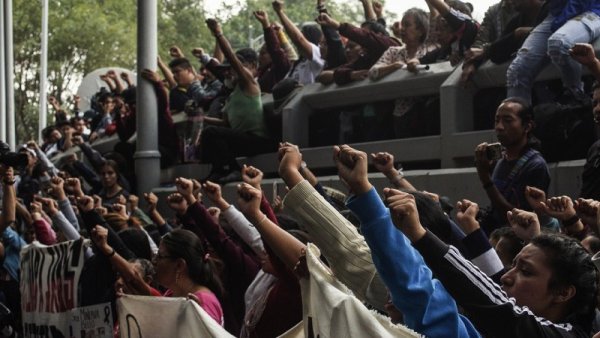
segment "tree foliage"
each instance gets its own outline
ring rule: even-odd
[[[136,0],[97,0],[91,1],[69,0],[49,1],[48,72],[48,92],[60,98],[67,99],[68,88],[76,88],[83,75],[92,70],[106,65],[132,68],[135,61],[136,50],[130,46],[135,46],[136,38]],[[17,137],[20,143],[37,135],[39,93],[40,40],[41,28],[41,7],[39,1],[15,1],[13,11],[14,35],[15,83],[15,111],[17,126]]]
[[[137,0],[51,0],[49,4],[48,79],[48,92],[68,106],[73,93],[86,73],[101,67],[119,67],[134,69],[136,61]],[[13,3],[15,79],[15,109],[18,142],[23,142],[37,135],[38,120],[41,17],[41,6],[39,1],[21,1]],[[208,51],[212,50],[214,42],[205,24],[204,0],[158,0],[158,35],[159,53],[164,59],[168,59],[168,48],[173,45],[179,45],[188,56],[194,47],[201,47]],[[271,8],[271,0],[228,0],[218,11],[225,33],[235,48],[249,46],[250,39],[263,35],[260,25],[254,18],[251,11],[259,9],[267,10],[272,21],[277,20]],[[316,15],[315,3],[293,0],[287,0],[286,12],[293,21],[299,23],[313,21]],[[362,9],[358,0],[352,3],[327,3],[329,10],[339,21],[362,22]],[[48,121],[54,121],[50,115]]]
[[[272,0],[234,0],[222,5],[218,13],[226,13],[218,17],[223,22],[223,30],[233,47],[237,49],[251,45],[250,41],[262,35],[262,29],[260,24],[254,17],[252,12],[258,10],[264,10],[269,16],[271,22],[278,21],[277,17],[272,9]],[[289,0],[285,2],[285,11],[288,17],[294,22],[298,24],[309,22],[313,22],[318,14],[316,8],[316,1]],[[342,22],[361,22],[363,20],[362,4],[358,1],[352,2],[331,2],[326,4],[329,13]]]

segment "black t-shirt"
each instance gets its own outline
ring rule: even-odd
[[[187,101],[190,99],[185,89],[180,87],[176,87],[171,89],[169,93],[169,108],[172,113],[176,113],[179,112],[184,111],[185,106]]]

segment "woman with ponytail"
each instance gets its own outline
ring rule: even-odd
[[[165,296],[182,297],[189,297],[197,301],[204,310],[221,325],[223,325],[223,313],[219,299],[224,293],[222,285],[218,277],[215,266],[210,256],[205,250],[201,240],[192,231],[177,229],[165,235],[160,243],[158,253],[154,258],[153,262],[156,269],[157,280],[159,284],[167,288]]]

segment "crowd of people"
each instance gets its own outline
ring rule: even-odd
[[[273,23],[263,9],[253,13],[263,28],[265,44],[257,52],[249,47],[234,51],[217,21],[209,18],[206,23],[216,42],[213,56],[198,48],[191,50],[202,66],[197,72],[178,46],[170,49],[170,62],[157,61],[162,74],[145,68],[140,75],[155,88],[159,119],[158,140],[163,168],[186,158],[197,158],[213,166],[206,179],[176,178],[176,191],[165,199],[174,217],[161,214],[155,193],[137,190],[131,161],[136,145],[128,141],[136,131],[136,89],[126,73],[109,72],[101,77],[109,87],[94,96],[90,111],[80,112],[78,96],[72,112],[66,112],[55,98],[48,100],[56,112],[56,125],[44,130],[42,146],[32,141],[18,148],[14,161],[0,165],[2,191],[0,301],[9,309],[8,324],[16,335],[20,330],[20,250],[34,240],[46,245],[84,238],[91,239],[79,285],[81,306],[114,302],[121,294],[190,298],[231,335],[243,337],[277,337],[303,321],[303,300],[300,280],[307,278],[305,257],[309,242],[317,246],[330,270],[365,306],[427,337],[596,337],[600,331],[599,272],[593,257],[600,249],[600,140],[591,146],[583,173],[580,197],[548,196],[550,173],[535,137],[532,91],[534,77],[549,60],[560,68],[564,87],[560,102],[591,103],[595,123],[600,124],[600,85],[593,86],[591,98],[580,81],[583,66],[600,82],[600,62],[590,44],[600,31],[600,2],[573,0],[503,0],[489,9],[481,25],[471,18],[472,5],[455,0],[425,0],[431,10],[409,9],[388,33],[381,3],[362,0],[366,20],[360,26],[338,22],[322,0],[317,0],[317,24],[294,25],[280,0],[272,4],[280,24]],[[310,170],[297,146],[277,140],[277,113],[266,116],[260,95],[272,92],[276,110],[304,86],[315,82],[342,85],[355,81],[376,81],[399,70],[418,72],[422,64],[446,61],[463,67],[462,81],[466,84],[484,61],[507,62],[514,56],[507,73],[507,96],[497,107],[493,126],[499,143],[481,143],[474,151],[475,168],[491,206],[482,209],[467,196],[453,203],[433,192],[424,192],[409,182],[390,152],[367,154],[347,145],[333,146],[333,157],[340,179],[348,186],[348,194],[322,185]],[[263,174],[259,168],[237,164],[236,157],[278,151],[278,173],[289,191],[269,202],[261,189]],[[415,113],[422,108],[422,98],[400,98],[383,114],[388,124],[396,137],[413,136]],[[112,152],[101,154],[91,146],[97,139],[117,133],[119,141]],[[369,164],[389,179],[389,187],[378,192],[369,181]],[[221,185],[240,180],[236,201],[224,199]],[[86,160],[71,155],[52,162],[54,155],[78,146]],[[172,120],[175,113],[185,114],[191,122],[178,130]],[[140,208],[140,198],[149,208]]]
[[[589,43],[596,38],[598,8],[594,2],[576,1],[503,0],[489,8],[481,24],[471,17],[472,5],[460,1],[425,0],[430,12],[417,8],[410,9],[388,28],[382,4],[372,0],[361,0],[366,20],[359,26],[337,20],[322,0],[316,3],[316,23],[306,23],[298,28],[287,15],[283,1],[273,1],[273,9],[278,21],[273,20],[263,8],[252,13],[263,29],[264,41],[258,52],[250,48],[233,50],[219,22],[209,18],[207,25],[215,40],[215,49],[211,54],[199,47],[191,50],[192,59],[186,58],[181,48],[174,46],[169,50],[170,61],[157,60],[161,75],[153,70],[141,70],[142,79],[152,82],[156,91],[159,122],[159,146],[162,168],[181,161],[199,161],[212,164],[211,180],[226,183],[240,179],[240,168],[234,158],[274,151],[281,137],[281,109],[302,87],[314,83],[343,85],[357,81],[377,81],[396,71],[418,72],[424,65],[447,61],[462,68],[461,82],[467,85],[483,62],[505,63],[514,57],[507,72],[507,97],[520,97],[530,105],[548,100],[548,94],[534,94],[533,79],[550,60],[560,68],[565,89],[550,99],[567,104],[589,104],[590,100],[581,80],[581,65],[572,57],[577,43]],[[435,97],[403,97],[391,102],[379,102],[375,101],[357,106],[340,108],[311,117],[311,144],[320,145],[419,136],[439,133],[439,99]],[[71,120],[54,97],[49,100],[56,112],[57,124],[44,132],[44,146],[49,152],[65,150],[72,146],[70,134],[85,132],[83,140],[92,142],[106,135],[118,134],[120,142],[115,148],[116,153],[128,158],[133,154],[136,145],[128,141],[135,132],[135,87],[128,75],[110,71],[100,77],[107,86],[93,97],[90,111],[78,112],[79,98],[74,98],[75,108]],[[485,109],[474,117],[476,128],[491,129],[490,115],[498,102],[482,94]],[[273,93],[274,107],[263,108],[262,96],[266,93]],[[174,127],[173,114],[185,114],[188,120],[183,126]],[[192,58],[200,62],[200,69],[196,71]],[[553,41],[549,48],[539,41]]]

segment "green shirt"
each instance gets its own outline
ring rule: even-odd
[[[263,117],[263,108],[260,94],[253,96],[249,96],[245,94],[238,84],[230,95],[228,100],[223,109],[227,114],[228,120],[231,128],[235,130],[249,133],[263,137],[267,137],[267,134]]]

